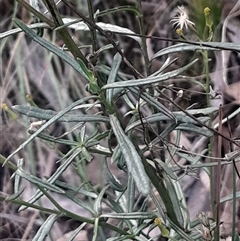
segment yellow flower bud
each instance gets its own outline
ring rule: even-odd
[[[181,30],[183,29],[179,28],[177,30],[176,28],[176,33],[181,36],[183,31]]]
[[[209,7],[205,7],[207,8],[204,8],[204,12],[205,16],[210,14],[211,11]]]
[[[169,238],[169,234],[170,234],[169,230],[167,229],[165,225],[162,224],[162,220],[159,218],[155,218],[154,223],[155,225],[159,227],[160,230],[163,237],[165,237]]]
[[[8,107],[6,103],[3,103],[1,106],[2,109],[7,112],[12,119],[15,120],[18,118],[16,114]]]
[[[209,7],[208,7],[204,8],[205,19],[206,21],[206,25],[211,31],[212,29],[213,22],[210,14],[211,10]]]

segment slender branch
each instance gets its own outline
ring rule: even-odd
[[[237,141],[230,139],[232,138],[229,138],[218,131],[214,129],[211,127],[210,127],[204,123],[200,121],[194,116],[192,114],[188,113],[188,111],[183,108],[179,105],[174,102],[171,98],[164,94],[165,93],[160,92],[161,96],[162,95],[171,103],[182,111],[188,116],[190,117],[194,120],[199,124],[204,127],[205,127],[209,130],[216,134],[221,136],[223,139],[227,140],[231,143],[233,143],[238,146],[240,145],[236,142]]]
[[[150,72],[150,64],[148,54],[146,41],[146,37],[144,37],[144,29],[143,18],[142,3],[141,5],[142,0],[137,0],[136,2],[137,8],[140,13],[141,14],[137,16],[139,24],[139,28],[141,36],[141,47],[145,63],[145,67],[147,76],[149,76]]]
[[[57,31],[60,36],[69,50],[76,59],[81,59],[86,65],[88,62],[84,55],[81,52],[78,47],[73,40],[68,32],[66,28],[58,28],[58,30]],[[63,26],[64,24],[62,20],[61,16],[54,1],[55,0],[43,0],[44,3],[48,9],[52,16],[56,27]]]
[[[238,52],[240,52],[240,50],[239,48],[235,48],[232,46],[226,47],[218,46],[214,46],[205,42],[201,43],[202,42],[187,41],[180,39],[176,39],[161,37],[156,36],[152,35],[151,36],[138,34],[134,33],[125,33],[114,31],[110,31],[115,34],[132,36],[141,37],[149,38],[163,41],[167,41],[175,43],[183,43],[190,44],[195,46],[208,47],[218,50],[228,50]],[[64,0],[63,0],[61,1],[66,1]],[[221,43],[220,41],[219,43]]]
[[[41,21],[46,23],[50,26],[53,27],[55,26],[54,22],[53,22],[42,14],[35,9],[25,1],[23,0],[16,0],[18,3],[24,7],[35,16],[41,20]]]
[[[96,52],[98,48],[97,41],[96,29],[91,27],[90,25],[89,28],[92,36],[92,40],[93,52]],[[89,18],[95,25],[95,21],[93,9],[92,0],[88,0],[88,6]]]
[[[93,28],[94,28],[100,32],[114,47],[121,56],[126,65],[131,69],[133,73],[135,78],[143,78],[143,77],[132,65],[127,59],[122,51],[112,38],[109,36],[108,32],[105,31],[96,24],[88,19],[88,18],[83,15],[82,13],[72,6],[73,5],[66,0],[62,0],[65,4],[66,5],[71,9],[81,18],[82,18],[85,23]]]
[[[218,162],[216,173],[217,180],[216,185],[216,227],[215,231],[216,233],[216,237],[218,237],[219,239],[220,225],[220,202],[221,184],[221,175],[222,167],[221,162],[219,159]],[[221,134],[222,132],[222,125],[223,113],[222,106],[220,106],[219,109],[219,127],[218,129]],[[223,156],[220,154],[222,154],[221,149],[222,151],[222,137],[220,136],[218,136],[218,137],[217,156],[219,157]]]

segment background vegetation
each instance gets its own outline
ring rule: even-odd
[[[2,240],[180,240],[239,240],[240,226],[240,178],[239,174],[240,102],[240,61],[239,57],[240,47],[240,6],[239,1],[172,1],[162,0],[140,1],[108,1],[88,0],[55,2],[51,0],[35,1],[1,1],[1,31],[0,36],[1,60],[1,140],[0,144],[1,176],[1,221],[0,230]],[[185,25],[181,26],[179,16],[185,16]]]

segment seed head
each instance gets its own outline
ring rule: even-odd
[[[179,28],[183,29],[185,27],[187,30],[189,26],[194,26],[195,24],[191,21],[189,19],[187,12],[184,7],[185,6],[178,6],[178,10],[176,16],[169,22],[173,22],[172,23],[174,27],[178,27],[179,25]]]

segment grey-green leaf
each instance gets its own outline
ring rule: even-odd
[[[39,229],[37,233],[33,239],[33,241],[40,241],[45,240],[46,237],[49,233],[53,225],[57,220],[59,217],[59,215],[53,214],[51,215],[50,215],[44,223]]]
[[[111,125],[114,133],[118,141],[118,143],[122,153],[127,165],[129,173],[132,175],[140,192],[144,194],[148,194],[150,189],[149,179],[146,173],[140,157],[135,147],[129,138],[124,132],[118,120],[115,115],[113,115],[113,114],[109,116]]]
[[[114,57],[111,70],[108,77],[107,83],[110,84],[115,82],[118,70],[120,66],[122,58],[120,54],[118,53],[116,53]],[[107,89],[106,94],[106,100],[110,103],[111,103],[113,95],[113,89]]]
[[[14,20],[16,24],[16,25],[22,29],[26,34],[36,42],[42,46],[46,49],[55,54],[59,57],[64,61],[66,62],[71,66],[87,80],[90,81],[88,78],[88,77],[84,72],[77,61],[68,54],[66,53],[62,50],[48,41],[44,39],[39,36],[32,30],[23,23],[22,21],[16,19]]]
[[[70,105],[63,110],[59,112],[55,115],[48,121],[42,126],[33,134],[24,142],[11,154],[8,156],[3,164],[3,166],[7,163],[9,159],[13,156],[28,144],[44,130],[53,123],[63,116],[68,112],[78,105],[79,105],[93,98],[91,95],[90,97],[86,97],[75,102]]]
[[[146,78],[142,79],[130,80],[122,82],[119,82],[108,84],[104,86],[103,85],[103,89],[114,88],[129,87],[138,86],[149,85],[163,81],[177,76],[186,70],[198,61],[198,59],[195,59],[195,60],[191,62],[185,66],[181,68],[165,73],[160,75]]]
[[[42,188],[46,188],[48,190],[59,193],[64,193],[64,191],[58,187],[46,181],[44,181],[37,177],[26,172],[20,167],[19,167],[16,172],[16,175],[18,175],[32,183],[33,183],[42,187]]]
[[[110,171],[107,165],[106,161],[104,162],[103,173],[105,178],[110,187],[117,191],[122,192],[126,190],[126,187],[124,187],[115,179],[113,175]]]
[[[161,121],[170,120],[172,120],[167,116],[162,114],[156,113],[158,114],[154,114],[148,117],[143,118],[140,122],[140,120],[134,122],[127,126],[126,131],[127,132],[132,129],[136,127],[145,123],[153,123]],[[182,124],[182,123],[187,124],[200,124],[195,121],[195,120],[188,116],[187,116],[182,112],[173,112],[175,119]],[[205,122],[210,119],[207,117],[199,117],[198,120],[204,123]]]
[[[214,42],[196,42],[195,44],[187,43],[182,43],[174,45],[171,46],[163,49],[154,54],[151,60],[164,55],[179,52],[191,51],[204,50],[220,50],[224,49],[234,51],[234,50],[240,52],[240,48],[239,44],[232,43]]]
[[[58,112],[51,110],[42,109],[37,107],[32,106],[14,105],[16,106],[12,106],[12,109],[20,113],[29,117],[31,117],[43,120],[49,120],[58,114],[60,112]],[[107,117],[99,115],[74,114],[65,114],[65,115],[61,117],[56,121],[65,122],[109,122],[109,120]]]
[[[96,214],[96,216],[97,216],[101,215],[102,211],[102,200],[105,192],[109,187],[108,185],[103,188],[98,196],[95,201],[93,208]]]

